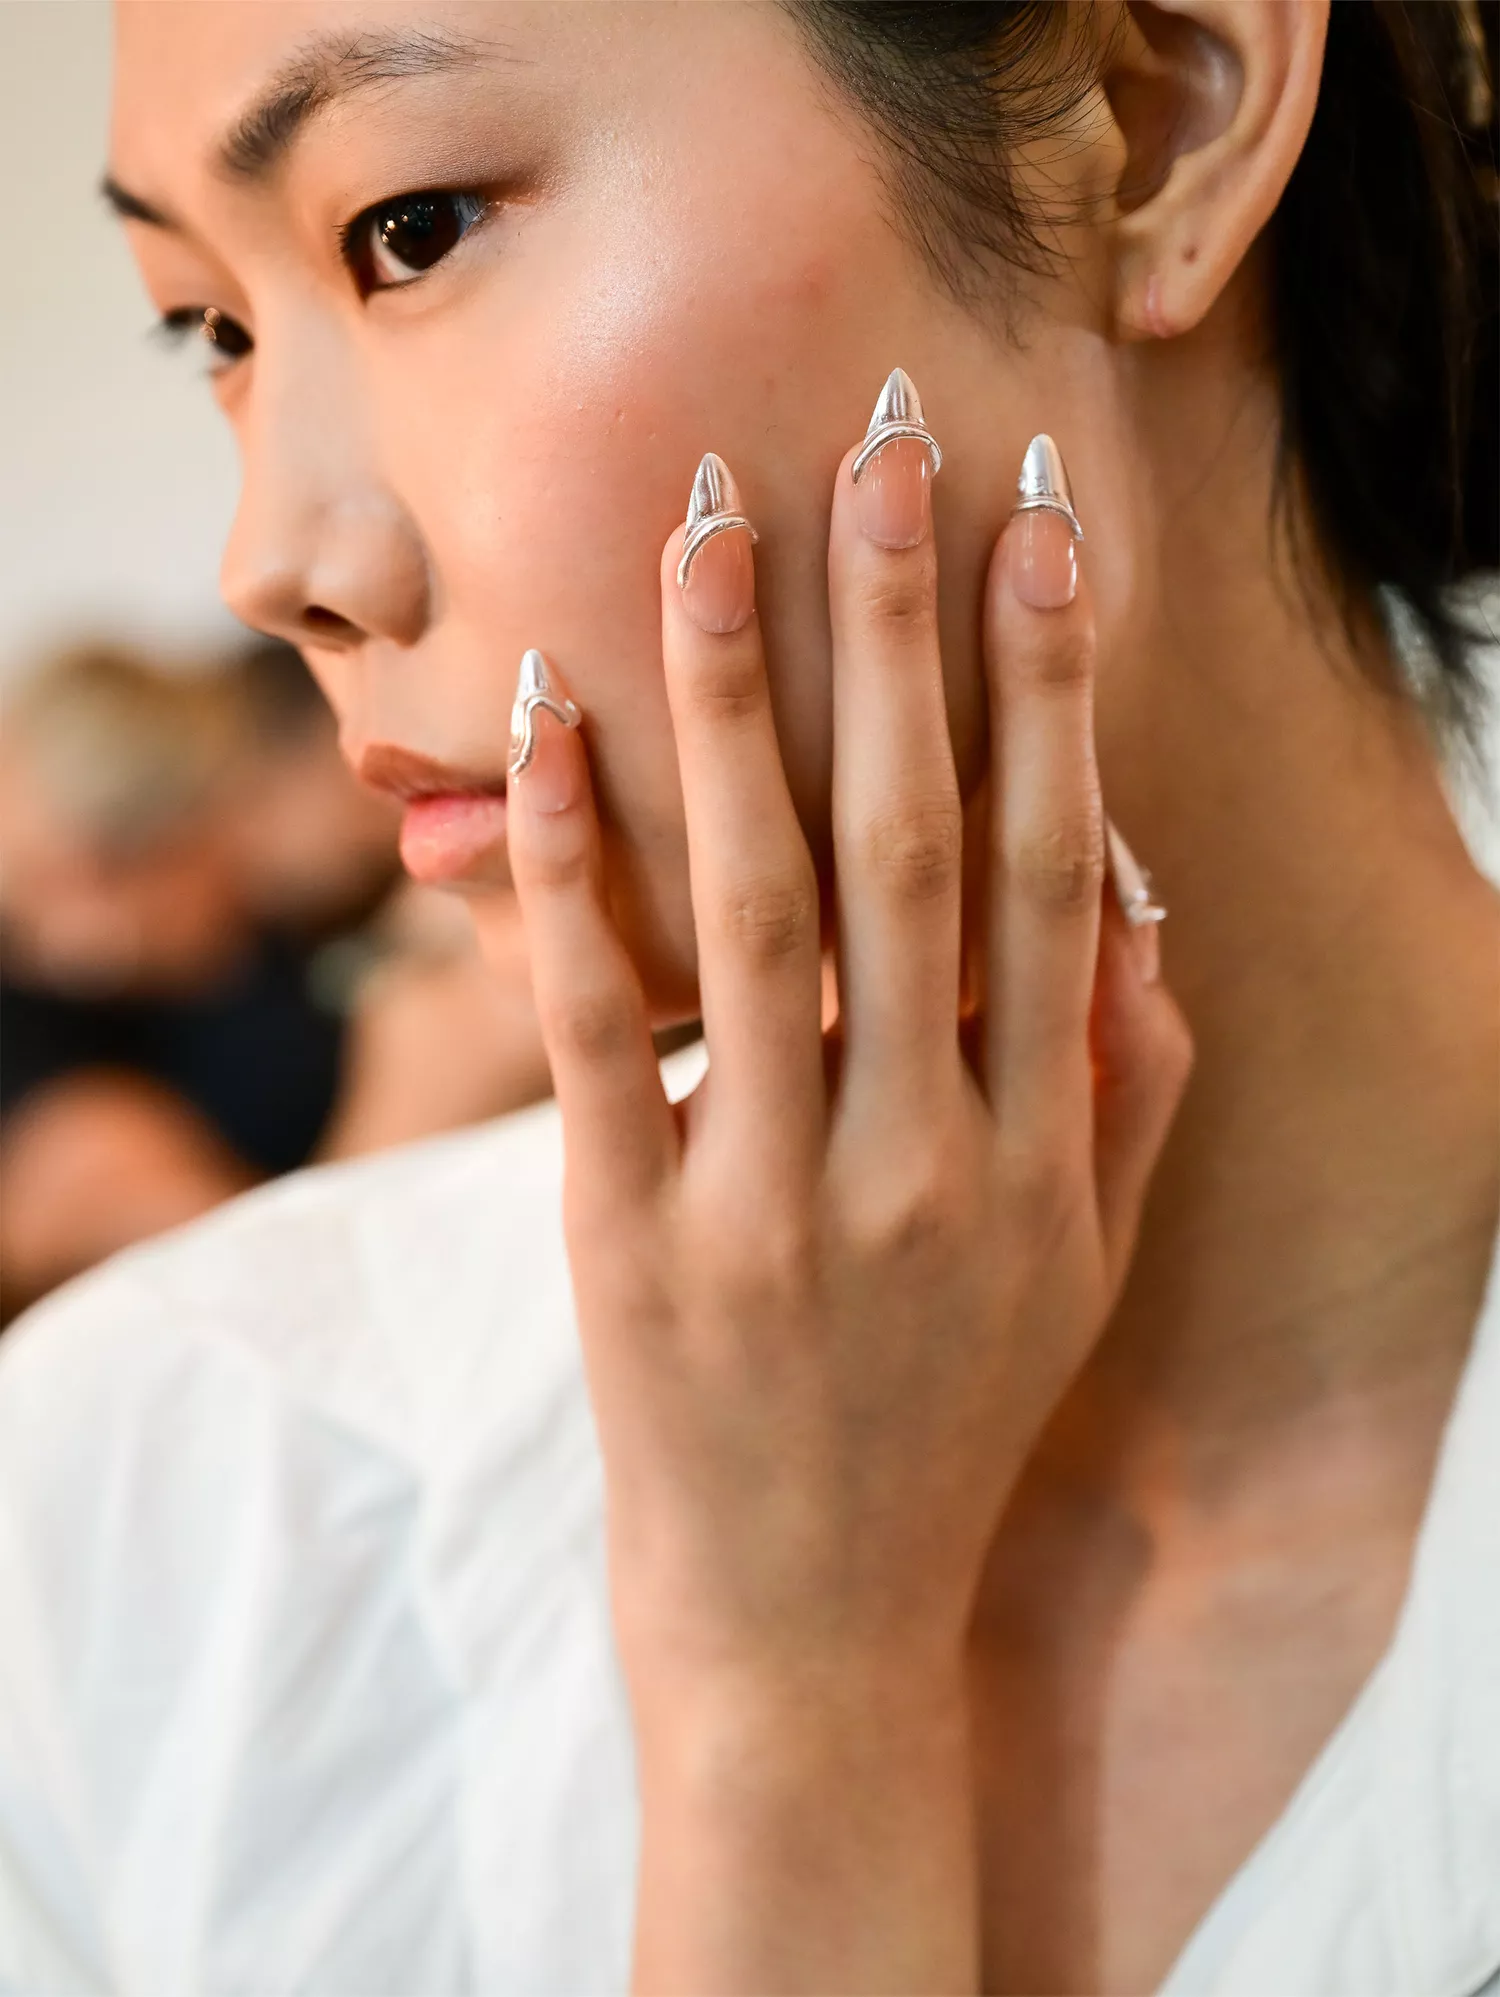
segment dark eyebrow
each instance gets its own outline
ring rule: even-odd
[[[500,52],[495,45],[439,30],[408,30],[315,39],[284,64],[227,130],[215,149],[215,165],[228,178],[244,181],[263,181],[284,157],[307,122],[341,98],[394,81],[450,72],[485,62]]]
[[[175,229],[179,226],[165,212],[143,198],[134,194],[122,185],[110,174],[106,173],[100,184],[100,193],[113,212],[121,219],[138,221],[162,229]]]
[[[214,164],[222,175],[236,181],[257,182],[267,179],[309,120],[342,98],[395,81],[451,72],[491,61],[506,53],[500,45],[439,30],[407,30],[313,39],[274,73],[250,105],[235,119],[213,149]],[[180,227],[167,212],[127,189],[110,173],[101,182],[101,195],[119,217],[166,229]]]

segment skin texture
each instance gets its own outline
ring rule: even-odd
[[[782,757],[815,869],[830,866],[833,679],[825,568],[834,480],[891,365],[910,372],[948,457],[933,490],[943,668],[956,773],[972,813],[982,805],[986,708],[979,644],[984,575],[1032,432],[1058,437],[1089,536],[1082,555],[1098,628],[1097,736],[1105,799],[1172,907],[1164,963],[1197,1042],[1196,1076],[1156,1179],[1130,1281],[1098,1345],[1039,1436],[990,1548],[969,1668],[985,1988],[1148,1989],[1284,1801],[1388,1641],[1442,1423],[1474,1318],[1495,1221],[1496,911],[1450,824],[1421,722],[1395,697],[1377,634],[1342,630],[1316,581],[1301,590],[1268,537],[1277,395],[1263,364],[1256,240],[1295,161],[1318,80],[1319,9],[1175,4],[1121,20],[1110,73],[1066,139],[1022,163],[1074,213],[1052,278],[961,309],[896,227],[873,140],[829,93],[779,10],[761,6],[423,7],[421,21],[502,41],[507,55],[483,70],[380,86],[317,119],[270,186],[230,183],[207,160],[220,129],[309,34],[389,26],[403,7],[126,3],[111,169],[184,228],[128,225],[150,289],[163,309],[212,304],[254,332],[255,354],[215,382],[244,452],[245,495],[224,569],[240,614],[301,643],[334,702],[351,757],[384,742],[498,776],[521,649],[543,645],[581,703],[611,898],[658,1025],[698,1009],[683,807],[662,658],[658,561],[705,448],[727,459],[760,535],[754,576]],[[506,183],[517,196],[409,294],[363,298],[331,250],[331,230],[369,203],[415,187]],[[943,1790],[950,1711],[936,1678],[905,1713],[914,1794]],[[809,1746],[793,1803],[803,1819],[879,1773],[818,1765]],[[1126,171],[1150,199],[1117,200]]]

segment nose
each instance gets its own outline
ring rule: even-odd
[[[242,491],[221,567],[220,586],[225,602],[247,625],[297,645],[348,651],[375,637],[410,647],[427,627],[431,592],[426,551],[415,523],[377,472],[350,403],[348,370],[310,366],[309,341],[296,345],[297,367],[273,367],[270,342],[258,346],[252,401],[241,427]]]

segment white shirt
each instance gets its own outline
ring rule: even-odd
[[[630,1727],[611,1641],[601,1526],[601,1472],[581,1374],[558,1211],[561,1158],[557,1113],[547,1104],[482,1130],[279,1183],[166,1240],[130,1253],[43,1306],[0,1344],[0,1990],[35,1997],[110,1990],[126,1997],[592,1997],[627,1987],[637,1830]],[[1500,1971],[1500,1287],[1493,1278],[1423,1526],[1409,1595],[1390,1651],[1282,1818],[1207,1916],[1164,1988],[1259,1997],[1470,1997]],[[678,1094],[697,1070],[692,1049],[668,1065]]]

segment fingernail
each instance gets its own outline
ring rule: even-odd
[[[1018,480],[1018,500],[1009,535],[1010,571],[1017,597],[1039,611],[1060,608],[1073,601],[1077,586],[1076,542],[1083,539],[1062,457],[1050,435],[1038,434],[1027,448]]]
[[[854,460],[851,474],[856,490],[856,511],[862,534],[878,545],[892,550],[920,545],[931,529],[930,484],[942,461],[941,449],[926,426],[919,394],[907,373],[898,367],[889,375],[871,417],[864,444]]]
[[[723,459],[710,451],[700,462],[690,496],[682,554],[676,574],[687,612],[701,630],[713,634],[729,634],[745,625],[754,608],[754,573],[751,547],[758,537],[743,512],[737,484]]]
[[[1167,913],[1166,908],[1155,899],[1150,876],[1139,864],[1113,821],[1108,821],[1106,829],[1110,874],[1120,907],[1131,930],[1138,964],[1144,983],[1155,983],[1160,977],[1160,948],[1158,930]]]
[[[539,811],[558,812],[574,802],[579,792],[579,759],[564,749],[563,732],[578,729],[582,715],[556,668],[548,664],[540,650],[527,650],[521,662],[511,720],[509,777],[514,783],[524,779],[526,797]]]

